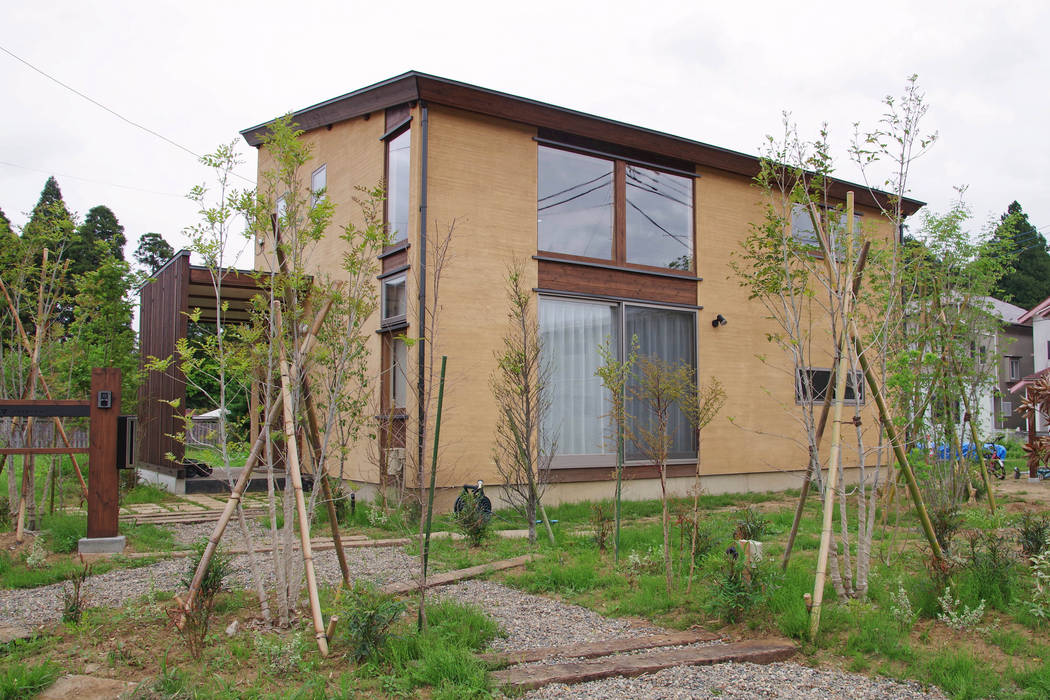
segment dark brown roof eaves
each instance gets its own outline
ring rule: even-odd
[[[300,128],[307,131],[416,99],[539,127],[543,127],[678,159],[752,178],[759,172],[759,157],[573,110],[411,70],[404,74],[298,111],[291,115]],[[840,180],[832,180],[830,195],[841,200],[849,190],[855,191],[858,204],[870,206],[887,205],[889,195],[861,185]],[[240,132],[251,146],[258,146],[270,121]],[[910,216],[925,204],[920,201],[905,197],[903,209]]]

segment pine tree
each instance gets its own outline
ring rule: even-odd
[[[1004,241],[1006,248],[1016,254],[1016,258],[996,288],[995,296],[1024,308],[1030,308],[1050,296],[1050,254],[1047,250],[1047,241],[1035,226],[1031,223],[1018,202],[1014,201],[1009,206],[994,234],[995,239]]]
[[[150,274],[155,272],[168,260],[173,256],[175,252],[171,245],[158,233],[150,232],[142,235],[138,246],[132,255],[135,261],[147,269]]]
[[[70,274],[74,275],[81,274],[97,269],[103,258],[107,254],[119,260],[124,260],[124,247],[126,240],[124,229],[111,209],[103,204],[91,209],[77,230],[77,234],[67,247],[66,258],[71,261]]]

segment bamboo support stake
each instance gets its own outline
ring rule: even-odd
[[[273,402],[264,418],[263,424],[247,458],[240,477],[234,488],[206,546],[188,592],[183,608],[188,611],[192,609],[203,578],[228,523],[238,506],[256,465],[269,438],[270,427],[276,420],[281,409],[279,402]],[[295,359],[296,364],[300,363],[310,350],[313,342],[332,305],[330,298],[318,312]]]
[[[31,344],[22,324],[6,286],[0,278],[0,289],[5,297],[9,306],[23,345],[27,352],[32,352]],[[75,455],[69,454],[76,475],[80,483],[83,497],[87,500],[87,487],[79,464]],[[53,417],[53,422],[66,447],[73,450],[71,442],[59,417]],[[39,379],[45,396],[49,400],[54,400],[45,377],[41,375]],[[2,471],[2,460],[0,460],[0,471]]]
[[[41,375],[39,365],[39,359],[46,322],[44,318],[44,279],[48,261],[48,250],[45,246],[42,252],[34,344],[31,351],[28,397],[31,401],[36,395],[37,378]],[[16,527],[16,542],[23,543],[25,521],[29,498],[28,493],[31,489],[35,489],[35,480],[32,475],[35,468],[35,456],[27,454],[22,458],[22,483]],[[26,444],[31,446],[34,417],[29,417],[26,422]]]
[[[425,623],[425,613],[424,609],[427,571],[432,520],[433,504],[436,482],[437,460],[439,444],[447,356],[443,355],[441,359],[437,407],[430,474],[430,478],[423,547],[423,555],[420,586],[420,603],[417,621],[417,629],[422,633]]]
[[[843,327],[839,339],[834,370],[835,376],[834,398],[832,404],[832,427],[826,481],[824,487],[824,500],[822,530],[819,550],[810,618],[810,639],[815,641],[819,628],[829,552],[831,544],[835,492],[839,469],[841,434],[841,421],[847,377],[844,371],[848,347],[848,324],[851,318],[852,288],[842,289],[843,293],[841,304]],[[853,250],[853,222],[854,200],[853,192],[848,192],[846,204],[847,231],[846,236],[846,265],[851,267]],[[847,277],[852,278],[851,272]]]
[[[294,408],[292,403],[290,374],[283,342],[279,340],[278,345],[284,429],[286,441],[286,457],[291,477],[299,522],[303,560],[316,640],[322,657],[327,657],[328,653],[327,637],[320,606],[310,538],[310,524],[303,493],[295,426]],[[281,328],[279,304],[277,308],[278,329]]]

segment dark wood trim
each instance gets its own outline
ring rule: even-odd
[[[398,275],[408,270],[412,267],[406,263],[400,266],[389,270],[384,270],[381,274],[377,275],[377,279],[382,280]]]
[[[88,401],[74,400],[36,400],[9,399],[0,401],[0,417],[88,417],[90,409]]]
[[[641,305],[652,305],[700,311],[704,309],[703,305],[690,304],[625,297],[619,297],[607,295],[539,288],[532,288],[534,292],[542,295],[559,297],[571,299],[580,299],[602,301]]]
[[[388,129],[378,140],[384,142],[399,135],[405,129],[411,124],[412,116],[410,115]]]
[[[610,481],[615,479],[615,467],[567,467],[563,468],[553,468],[548,471],[547,476],[548,483],[570,483],[577,482]],[[644,479],[659,479],[659,468],[655,465],[636,465],[623,467],[623,480]],[[668,465],[666,468],[668,477],[692,476],[696,474],[696,464],[686,464]]]
[[[544,251],[531,257],[536,261],[568,264],[614,271],[617,271],[683,280],[694,282],[701,282],[704,278],[694,276],[688,271],[677,272],[666,269],[647,266],[627,265],[616,265],[578,256]]]
[[[407,240],[405,240],[384,247],[383,251],[378,255],[378,259],[382,260],[399,252],[407,250],[412,246]]]
[[[25,454],[29,455],[46,454],[82,454],[89,453],[90,448],[63,448],[59,447],[39,448],[24,447],[18,448],[6,447],[8,448],[0,448],[0,455],[14,455]]]
[[[626,166],[624,160],[614,160],[614,217],[613,240],[613,251],[612,258],[618,266],[626,265]]]
[[[396,332],[406,330],[409,326],[407,316],[386,324],[382,324],[375,332],[385,337]]]

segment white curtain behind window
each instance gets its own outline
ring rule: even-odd
[[[558,455],[596,455],[615,454],[615,442],[607,438],[611,435],[606,415],[609,411],[608,393],[595,373],[600,363],[597,347],[610,338],[615,349],[619,343],[617,305],[541,298],[539,308],[541,334],[545,356],[551,362],[551,406],[543,426],[545,434],[556,436]]]

